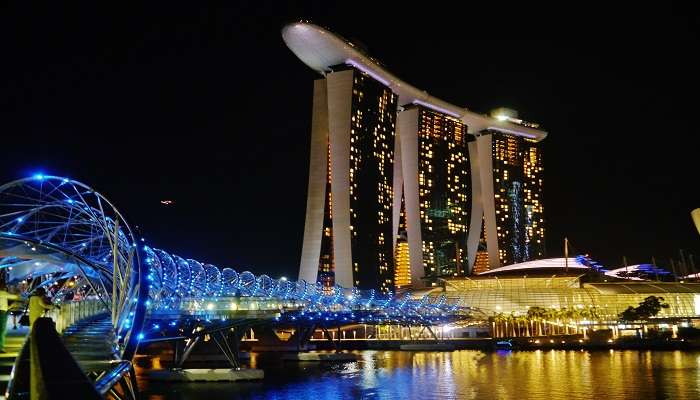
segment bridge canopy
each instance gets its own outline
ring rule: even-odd
[[[29,291],[42,286],[48,288],[56,299],[70,298],[96,296],[112,314],[112,321],[118,334],[122,353],[129,358],[136,349],[137,341],[132,332],[139,329],[145,309],[138,301],[144,288],[141,284],[141,264],[137,241],[127,222],[109,200],[87,185],[67,178],[44,175],[36,175],[0,186],[0,268],[6,269],[9,283],[25,282]]]

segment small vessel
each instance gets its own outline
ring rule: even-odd
[[[512,340],[508,339],[506,340],[499,340],[494,343],[494,348],[497,350],[513,350],[514,348],[514,344],[513,346]]]

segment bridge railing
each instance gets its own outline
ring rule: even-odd
[[[60,304],[60,309],[54,309],[46,313],[55,323],[56,327],[56,331],[60,334],[67,328],[76,323],[86,318],[102,313],[109,312],[100,298],[89,298],[78,301],[73,301]]]

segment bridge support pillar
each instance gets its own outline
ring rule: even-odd
[[[211,336],[217,346],[227,359],[228,361],[234,369],[240,369],[241,365],[239,355],[239,346],[242,335],[239,329],[235,329],[230,336],[221,331],[214,332]],[[233,336],[233,349],[228,337]]]
[[[195,346],[200,340],[202,336],[197,336],[191,339],[186,343],[183,341],[178,341],[175,343],[175,347],[173,365],[177,368],[182,368],[184,363],[191,353]]]
[[[321,326],[321,329],[326,337],[331,343],[334,347],[336,353],[340,352],[340,326],[337,327],[338,336],[337,340],[333,340],[333,338],[329,331],[325,326]]]
[[[431,328],[431,327],[426,325],[425,328],[427,328],[427,329],[431,334],[436,341],[440,340],[439,339]]]
[[[302,348],[306,347],[312,336],[317,326],[313,324],[309,326],[305,326],[300,324],[298,324],[295,331],[297,351],[302,351]]]

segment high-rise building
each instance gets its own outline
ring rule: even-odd
[[[355,286],[389,291],[409,285],[414,288],[437,284],[444,277],[471,274],[476,261],[481,270],[541,256],[544,250],[544,236],[542,202],[542,155],[537,143],[546,137],[546,132],[517,118],[510,110],[502,110],[495,117],[478,114],[436,98],[394,76],[376,60],[342,37],[311,23],[299,22],[285,26],[282,33],[285,43],[304,63],[322,75],[314,85],[310,170],[306,220],[299,278],[325,285]]]
[[[525,261],[539,259],[545,257],[545,236],[544,217],[543,194],[543,162],[542,149],[538,142],[528,139],[524,139],[523,174],[523,182],[524,192],[523,199],[525,223]]]
[[[314,105],[312,120],[312,155],[302,267],[302,278],[311,281],[320,281],[326,286],[337,284],[349,287],[372,288],[377,287],[385,291],[392,290],[394,277],[392,220],[394,141],[397,110],[397,96],[388,88],[365,73],[351,66],[339,65],[333,67],[333,72],[315,82]]]
[[[480,168],[480,174],[484,220],[484,229],[481,233],[481,239],[485,239],[490,268],[537,259],[544,256],[545,238],[542,196],[543,180],[542,176],[543,170],[541,149],[538,142],[529,138],[500,131],[485,130],[480,133],[471,150],[474,155],[478,154],[480,166],[488,168]],[[523,123],[512,110],[508,110],[513,116],[504,117]]]
[[[409,256],[415,272],[421,273],[420,278],[427,283],[437,282],[440,277],[463,275],[469,271],[466,245],[471,205],[471,183],[469,158],[467,142],[473,138],[467,134],[467,127],[461,120],[445,113],[419,105],[408,105],[399,114],[399,134],[394,186],[396,192],[395,203],[400,195],[405,205]]]

